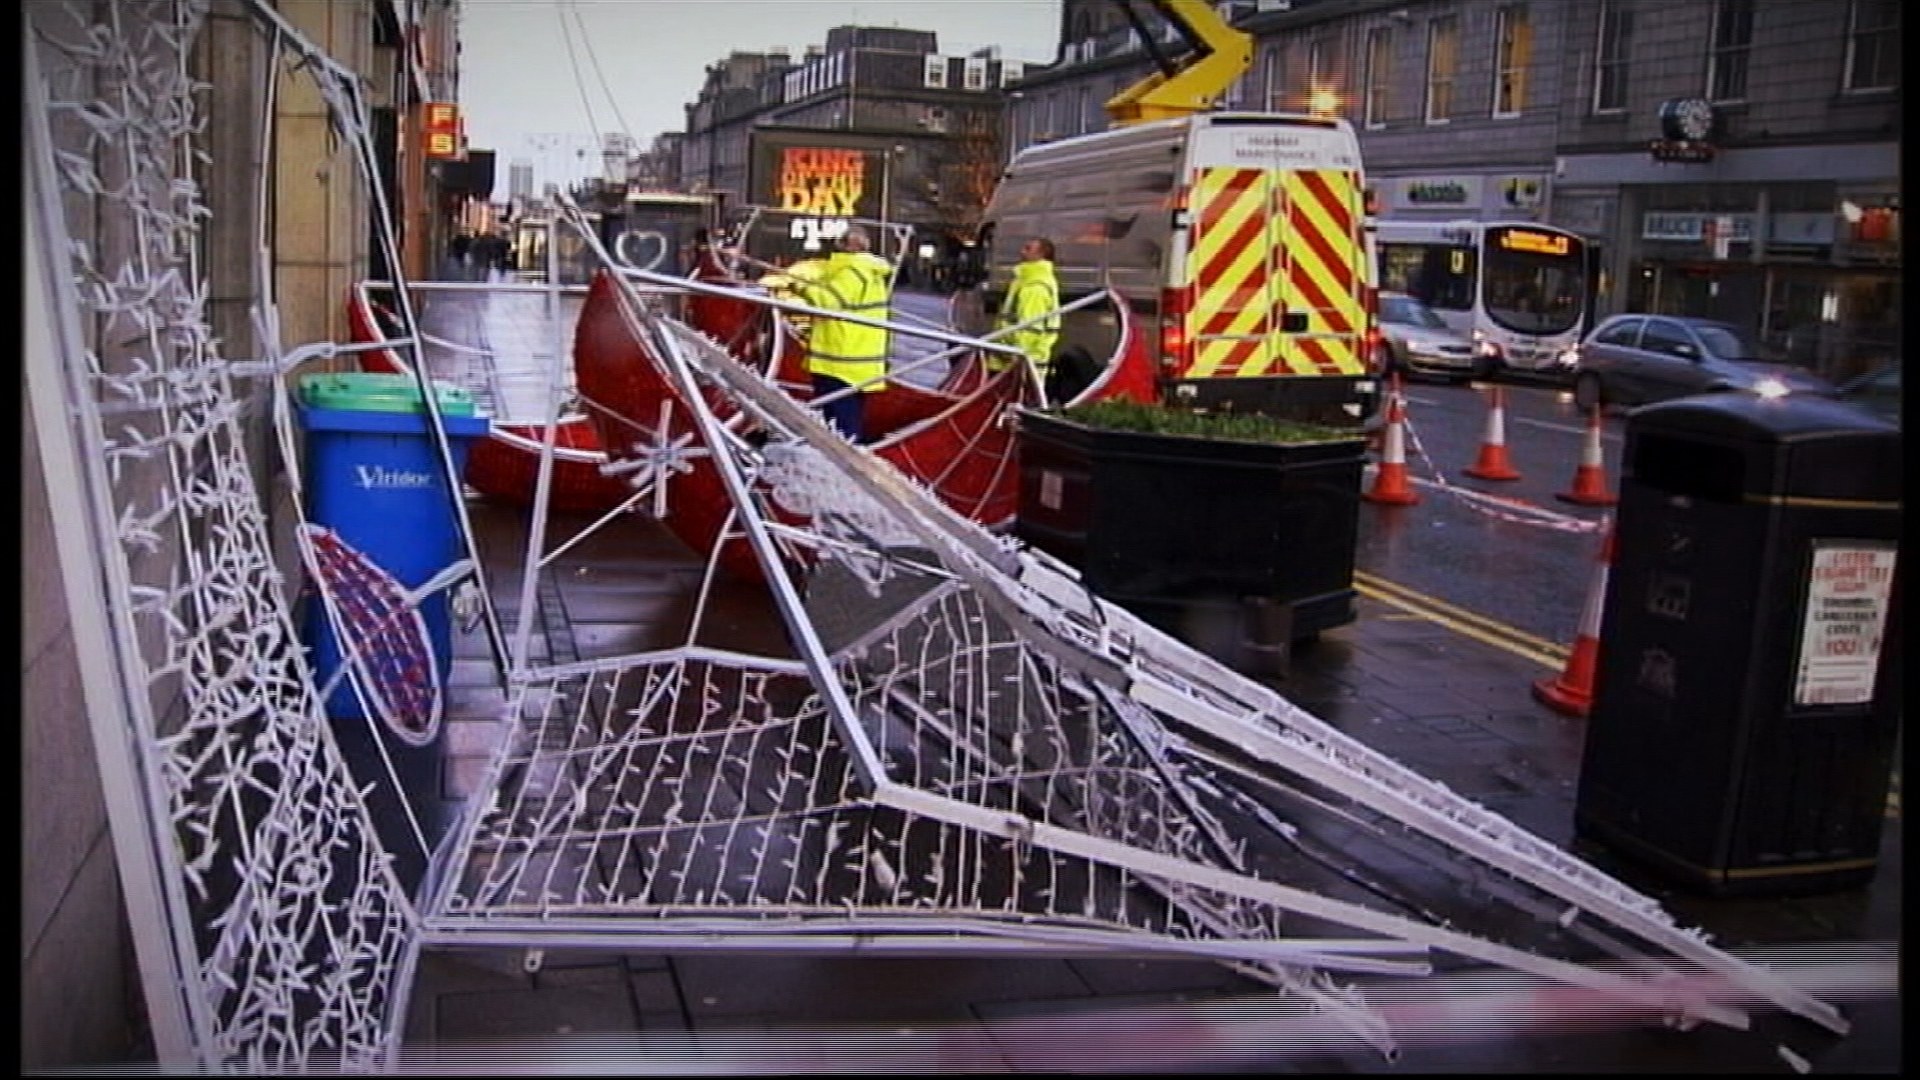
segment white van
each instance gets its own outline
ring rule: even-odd
[[[1352,127],[1341,119],[1276,113],[1211,112],[1117,128],[1022,150],[1005,170],[982,220],[981,245],[986,254],[986,279],[972,318],[989,321],[1007,287],[1020,246],[1030,236],[1053,241],[1063,305],[1102,287],[1109,279],[1143,320],[1155,342],[1163,400],[1192,407],[1249,411],[1343,425],[1359,424],[1372,413],[1377,392],[1378,356],[1371,230],[1360,151]],[[1064,319],[1061,346],[1080,345],[1095,357],[1108,354],[1114,321],[1095,307]]]

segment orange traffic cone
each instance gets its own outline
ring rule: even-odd
[[[1618,502],[1617,496],[1607,490],[1601,441],[1602,416],[1600,407],[1596,405],[1589,411],[1589,421],[1581,459],[1575,473],[1571,490],[1556,494],[1557,498],[1578,504],[1594,506],[1610,506]]]
[[[1412,505],[1420,500],[1409,484],[1405,461],[1404,418],[1404,404],[1398,372],[1390,377],[1382,442],[1381,459],[1377,469],[1373,486],[1362,497],[1368,501],[1392,505]]]
[[[1520,473],[1512,466],[1505,443],[1504,430],[1504,399],[1503,388],[1497,384],[1490,387],[1490,403],[1482,445],[1475,463],[1463,470],[1466,475],[1489,481],[1509,481],[1521,479]]]
[[[1565,715],[1584,718],[1590,710],[1595,680],[1603,604],[1614,547],[1612,524],[1610,520],[1603,524],[1598,562],[1582,613],[1578,630],[1563,670],[1559,675],[1538,680],[1533,685],[1533,695],[1549,707]]]

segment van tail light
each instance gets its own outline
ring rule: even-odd
[[[1366,370],[1371,374],[1377,376],[1383,374],[1385,369],[1385,345],[1384,336],[1378,325],[1370,323],[1365,333],[1364,340]]]
[[[1362,296],[1365,325],[1363,340],[1363,364],[1369,373],[1377,376],[1385,372],[1387,359],[1385,339],[1378,322],[1378,291],[1375,285],[1364,286]]]
[[[1160,364],[1163,374],[1173,378],[1181,376],[1192,367],[1192,342],[1188,334],[1188,318],[1192,308],[1192,286],[1162,289],[1161,300],[1160,344]]]

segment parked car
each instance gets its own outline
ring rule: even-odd
[[[1842,381],[1836,389],[1836,397],[1895,424],[1900,424],[1901,403],[1901,364],[1892,362]]]
[[[1378,294],[1378,319],[1388,351],[1387,362],[1390,370],[1406,375],[1429,375],[1451,380],[1488,377],[1495,365],[1493,352],[1480,350],[1472,340],[1451,328],[1435,313],[1417,298],[1400,292],[1383,291]]]
[[[1813,372],[1784,362],[1778,353],[1762,345],[1751,333],[1725,321],[1687,316],[1620,314],[1603,319],[1561,362],[1570,366],[1574,399],[1580,410],[1609,405],[1631,406],[1709,391],[1734,390],[1775,398],[1790,393],[1835,394],[1834,384]]]

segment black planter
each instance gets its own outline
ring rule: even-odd
[[[1355,619],[1353,573],[1365,438],[1290,444],[1261,443],[1101,429],[1025,409],[1019,416],[1020,494],[1016,529],[1020,539],[1076,567],[1092,591],[1190,643],[1232,663],[1284,672],[1287,647]]]

